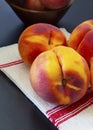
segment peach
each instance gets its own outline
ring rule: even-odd
[[[90,78],[89,68],[87,63],[85,59],[71,47],[61,46],[57,46],[50,50],[43,52],[39,55],[36,58],[33,62],[30,69],[30,79],[32,87],[37,94],[43,99],[51,103],[62,104],[70,104],[75,102],[82,98],[85,95],[88,88],[88,86]]]
[[[91,86],[93,90],[93,56],[90,60],[90,75],[91,79],[90,77],[91,82]]]
[[[18,47],[19,53],[23,60],[26,64],[31,65],[34,60],[39,54],[56,46],[62,45],[66,45],[66,38],[63,32],[58,28],[53,25],[45,23],[36,23],[38,24],[34,24],[26,28],[22,33],[19,38],[18,43]]]
[[[41,4],[40,0],[25,0],[25,8],[33,10],[44,10],[44,6]]]
[[[65,6],[71,1],[69,0],[40,0],[40,1],[42,4],[43,5],[47,8],[52,9],[57,9]]]
[[[78,25],[72,32],[69,39],[68,43],[68,47],[69,46],[73,48],[86,59],[89,65],[90,65],[90,58],[93,57],[93,19],[89,20],[87,20]]]

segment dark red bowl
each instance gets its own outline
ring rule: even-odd
[[[21,20],[27,25],[30,25],[36,23],[41,23],[39,22],[53,24],[57,24],[60,19],[61,19],[71,6],[73,4],[74,0],[70,0],[70,2],[64,7],[59,9],[53,10],[48,10],[40,11],[27,9],[23,7],[22,8],[22,4],[23,4],[25,3],[21,3],[20,0],[5,0],[10,6]]]

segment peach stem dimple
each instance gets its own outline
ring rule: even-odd
[[[62,80],[62,84],[65,88],[67,81],[66,83],[66,79],[63,78]]]

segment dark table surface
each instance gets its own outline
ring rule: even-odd
[[[27,99],[24,95],[8,78],[0,71],[0,130],[57,130],[57,128],[40,112],[32,102]],[[17,43],[19,37],[21,33],[25,28],[24,22],[23,24],[21,20],[20,20],[9,6],[4,0],[0,0],[0,47],[12,44]],[[65,15],[59,22],[57,25],[59,27],[64,27],[70,32],[80,23],[84,21],[84,20],[93,19],[93,0],[75,0],[74,4],[72,6]]]

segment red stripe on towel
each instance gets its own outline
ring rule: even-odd
[[[49,119],[55,126],[59,127],[60,124],[67,120],[76,115],[92,104],[93,104],[93,91],[91,91],[87,93],[82,99],[75,103],[71,105],[67,106],[60,106],[62,105],[52,108],[52,109],[47,111],[46,114],[47,114]]]
[[[23,60],[21,59],[19,60],[13,61],[8,63],[2,64],[0,64],[0,69],[12,66],[23,63]]]

